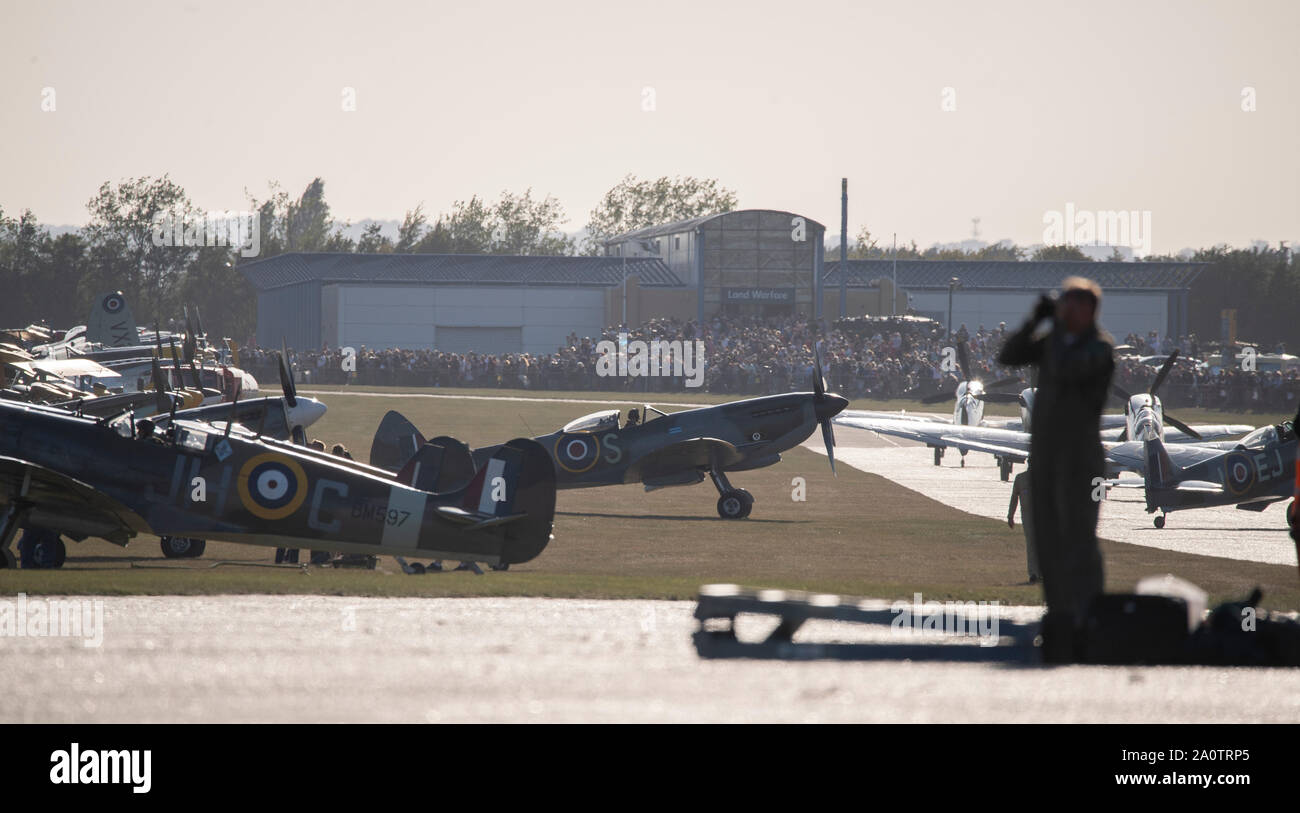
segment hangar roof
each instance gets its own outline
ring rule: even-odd
[[[1105,290],[1126,289],[1149,290],[1186,290],[1206,267],[1206,263],[1176,262],[998,261],[898,260],[897,265],[898,287],[916,290],[946,290],[952,277],[957,276],[965,289],[1047,290],[1057,288],[1066,277],[1076,275],[1092,278]],[[853,287],[871,287],[878,278],[892,278],[893,259],[847,260],[847,285]],[[839,260],[825,262],[824,285],[829,288],[839,285]]]
[[[624,270],[623,259],[615,257],[420,254],[314,253],[293,252],[241,264],[237,267],[257,290],[264,291],[310,282],[333,283],[384,283],[582,286],[608,287],[622,283]],[[657,257],[627,258],[626,267],[628,275],[636,275],[641,287],[681,287],[682,281]]]
[[[783,215],[798,216],[794,213],[781,210],[765,209],[740,209],[647,227],[608,237],[601,241],[603,245],[611,245],[619,243],[687,232],[691,231],[712,220],[728,216],[743,215],[751,213],[771,213]],[[805,223],[814,230],[825,230],[824,226],[817,221],[805,217]]]

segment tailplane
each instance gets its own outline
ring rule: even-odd
[[[545,448],[532,439],[520,438],[504,444],[492,455],[458,494],[448,495],[459,499],[436,509],[444,519],[476,529],[492,529],[501,535],[500,562],[506,564],[524,562],[536,557],[550,541],[555,506],[555,468]]]

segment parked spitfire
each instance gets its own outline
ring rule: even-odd
[[[559,489],[642,483],[647,491],[665,487],[698,484],[708,475],[718,492],[717,513],[726,520],[748,517],[755,501],[748,491],[732,486],[726,474],[769,466],[779,462],[781,453],[804,442],[820,424],[831,467],[834,472],[834,439],[831,421],[849,401],[825,390],[820,351],[818,346],[812,392],[781,394],[668,413],[649,405],[630,410],[628,420],[620,427],[620,410],[609,409],[578,418],[556,432],[535,438],[552,456]],[[398,413],[390,412],[385,418],[371,451],[370,463],[391,470],[400,469],[424,440],[417,429]],[[479,470],[501,447],[493,446],[473,450],[473,464]]]
[[[123,545],[137,534],[209,539],[277,547],[303,547],[332,552],[454,559],[500,564],[528,561],[540,553],[550,538],[554,506],[555,471],[545,450],[531,439],[514,440],[499,448],[470,482],[449,490],[440,490],[441,448],[426,444],[416,455],[418,475],[403,481],[388,472],[282,441],[258,438],[246,430],[171,419],[163,432],[149,419],[136,420],[129,412],[113,418],[95,420],[48,407],[0,401],[0,566],[14,566],[10,544],[20,527],[33,536],[22,545],[23,566],[60,567],[66,554],[62,534],[78,540],[93,536]]]

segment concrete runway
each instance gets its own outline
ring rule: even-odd
[[[1098,535],[1104,539],[1189,553],[1296,566],[1296,548],[1288,533],[1285,512],[1286,502],[1275,503],[1261,513],[1241,511],[1229,506],[1169,513],[1165,529],[1153,528],[1152,515],[1146,513],[1142,489],[1113,488],[1102,506]],[[933,466],[933,451],[924,445],[851,427],[835,425],[837,461],[876,474],[966,512],[1005,521],[1012,485],[1001,481],[992,455],[972,452],[966,456],[966,468],[960,468],[960,452],[949,448],[939,467]],[[803,444],[816,452],[825,453],[819,433]]]
[[[73,638],[0,638],[0,678],[7,689],[1,722],[525,721],[548,722],[847,722],[1064,721],[1073,722],[1293,722],[1300,718],[1300,670],[1187,668],[1011,667],[983,664],[884,662],[780,662],[700,660],[691,643],[693,602],[526,599],[400,599],[300,596],[104,597],[103,646],[89,649]],[[800,635],[809,640],[864,640],[868,627],[817,622]],[[756,619],[740,629],[745,637],[765,630],[772,621]],[[1036,608],[1002,608],[1009,617],[1031,618]],[[879,635],[907,636],[879,626]]]

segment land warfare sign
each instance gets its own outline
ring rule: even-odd
[[[738,304],[742,303],[765,304],[793,304],[795,300],[795,288],[776,288],[754,287],[738,288],[728,287],[722,289],[723,304]]]

